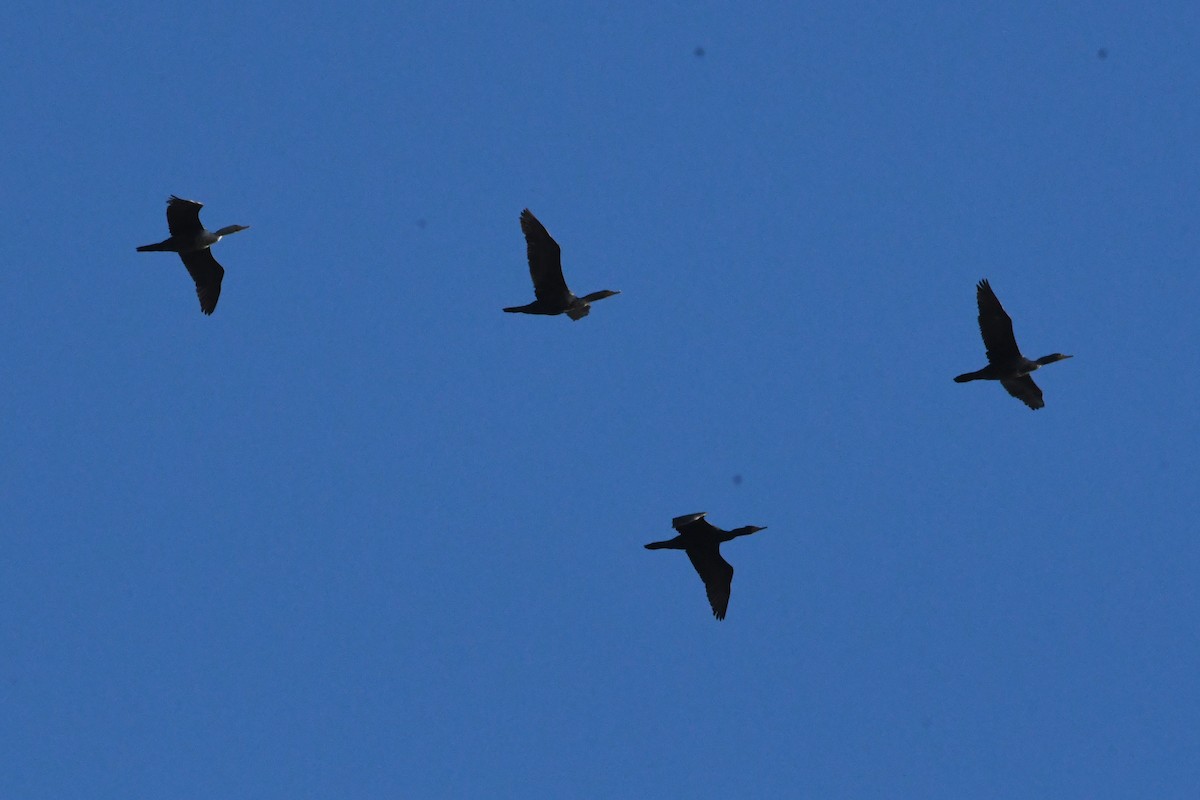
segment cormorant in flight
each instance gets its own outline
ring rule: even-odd
[[[573,321],[589,315],[591,303],[620,293],[619,291],[605,290],[592,293],[580,298],[571,293],[562,274],[560,247],[531,212],[527,208],[520,214],[520,223],[527,242],[527,255],[536,298],[535,302],[524,306],[503,308],[505,312],[547,315],[567,314]]]
[[[199,212],[203,204],[172,195],[167,202],[167,220],[171,236],[162,242],[138,247],[137,252],[158,251],[177,252],[194,281],[202,312],[207,315],[212,314],[218,301],[224,270],[211,254],[210,247],[224,236],[244,230],[250,226],[234,225],[223,228],[214,233],[205,229],[199,219]]]
[[[1056,353],[1032,361],[1024,357],[1020,352],[1013,333],[1012,322],[992,290],[988,281],[984,279],[977,284],[977,299],[979,311],[979,326],[987,352],[988,366],[980,370],[955,377],[953,381],[961,383],[976,380],[999,380],[1008,393],[1024,402],[1028,407],[1035,410],[1044,407],[1043,393],[1028,374],[1043,366],[1073,356]]]
[[[747,526],[728,531],[717,528],[704,520],[706,511],[673,518],[672,525],[679,533],[674,539],[644,545],[648,549],[669,549],[684,550],[705,585],[707,596],[716,619],[724,620],[730,596],[731,583],[734,571],[732,566],[724,560],[719,551],[720,544],[741,536],[752,534],[765,529],[765,526]]]

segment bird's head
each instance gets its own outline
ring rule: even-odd
[[[731,538],[753,534],[766,529],[766,526],[745,526],[731,531]]]
[[[587,295],[580,299],[586,303],[590,303],[616,295],[621,293],[617,290],[601,290]]]
[[[221,237],[225,236],[248,229],[251,226],[235,225],[231,225],[216,231],[216,236]]]
[[[1036,363],[1043,366],[1054,362],[1074,357],[1073,356],[1059,353],[1054,353],[1037,359]]]

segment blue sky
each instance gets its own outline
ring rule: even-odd
[[[2,263],[0,479],[0,796],[7,798],[583,797],[1194,798],[1200,790],[1196,400],[1200,385],[1196,338],[1200,14],[1192,3],[1094,3],[1069,10],[1037,4],[560,3],[293,5],[248,3],[92,7],[24,2],[0,29]],[[985,363],[975,319],[974,283],[989,277],[1027,355],[1075,354],[1038,374],[1047,408],[1032,413],[994,384],[950,380]],[[204,318],[178,258],[133,250],[164,237],[168,194],[202,200],[207,226],[252,225],[214,250],[227,272],[217,313]],[[622,289],[581,322],[501,313],[532,298],[517,215],[528,206],[559,241],[573,290]],[[770,526],[724,548],[736,571],[728,619],[715,623],[684,555],[642,550],[694,510],[721,526]]]

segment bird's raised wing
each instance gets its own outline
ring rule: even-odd
[[[1002,379],[1001,383],[1010,395],[1019,399],[1032,409],[1036,410],[1044,407],[1043,394],[1040,389],[1029,375],[1013,379]]]
[[[692,564],[704,583],[711,608],[716,619],[724,620],[730,597],[732,579],[734,571],[731,565],[723,559],[716,546],[706,547],[688,548],[686,552]]]
[[[221,289],[221,285],[224,274],[224,270],[212,255],[210,249],[205,248],[198,251],[180,253],[181,259],[195,283],[196,289],[202,312],[207,315],[211,315],[216,307]]]
[[[979,311],[979,326],[986,349],[989,363],[998,364],[1010,363],[1022,357],[1014,336],[1011,319],[1005,311],[986,279],[980,281],[977,287],[977,300]]]
[[[173,237],[182,237],[193,236],[201,231],[203,227],[199,220],[199,212],[203,204],[172,195],[168,201],[167,216],[169,231]]]
[[[525,208],[520,215],[521,227],[527,242],[527,253],[530,271],[537,299],[548,301],[561,301],[569,292],[562,273],[560,248],[544,227],[529,210]]]
[[[704,518],[707,512],[700,512],[679,517],[672,519],[672,527],[686,536],[710,536],[714,538],[725,532],[708,523]]]

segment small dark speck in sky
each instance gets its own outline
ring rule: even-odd
[[[1108,56],[1108,50],[1105,48],[1100,48],[1097,52],[1097,57],[1101,60],[1105,60]]]
[[[737,486],[741,485],[743,479],[741,474],[735,474],[732,479],[734,485]]]
[[[694,50],[694,55],[698,58],[703,58],[706,53],[705,48],[701,46],[697,46]]]

